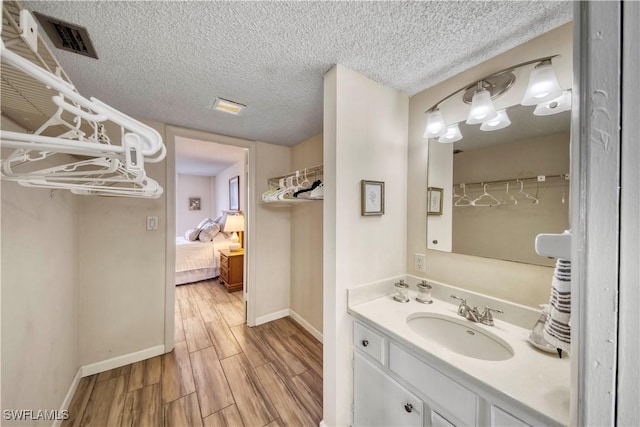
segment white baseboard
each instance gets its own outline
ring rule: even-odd
[[[132,353],[127,354],[110,359],[87,365],[81,367],[82,374],[80,375],[83,377],[103,372],[143,360],[157,356],[165,353],[165,345],[157,345],[159,346],[152,347]]]
[[[79,384],[80,380],[82,376],[82,366],[77,371],[74,377],[67,393],[64,399],[60,408],[61,412],[69,409],[71,402]],[[56,419],[53,424],[53,427],[59,427],[62,423],[63,419]]]
[[[301,316],[298,313],[291,309],[289,309],[289,315],[301,326],[318,340],[322,343],[323,341],[323,335],[315,328]]]
[[[282,318],[289,316],[289,309],[285,309],[276,312],[261,316],[256,318],[256,326],[276,320]]]

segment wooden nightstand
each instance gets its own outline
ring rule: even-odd
[[[220,270],[219,281],[227,287],[228,292],[233,292],[243,290],[243,278],[244,256],[244,250],[236,251],[224,250],[220,250]]]

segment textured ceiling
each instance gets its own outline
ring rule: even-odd
[[[86,96],[95,96],[134,117],[249,139],[284,145],[293,145],[322,131],[322,75],[338,62],[383,84],[412,95],[483,61],[571,20],[572,8],[571,2],[486,2],[464,1],[438,2],[229,2],[169,1],[24,2],[26,8],[88,28],[100,60],[93,59],[52,48],[54,53],[80,92]],[[246,114],[237,117],[206,109],[216,96],[248,104]]]

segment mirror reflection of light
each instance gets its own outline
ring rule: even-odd
[[[501,129],[505,128],[511,124],[510,120],[505,109],[504,109],[497,112],[497,116],[495,119],[482,123],[480,129],[483,131],[492,131]]]
[[[462,135],[457,122],[447,127],[446,135],[441,136],[438,140],[439,143],[452,143],[458,141],[462,139]]]

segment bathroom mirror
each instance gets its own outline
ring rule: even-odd
[[[533,115],[534,106],[517,105],[506,109],[512,125],[496,131],[481,131],[479,125],[468,125],[464,122],[458,123],[463,139],[455,143],[443,144],[434,139],[429,140],[429,187],[443,187],[444,217],[429,216],[427,222],[427,248],[448,251],[455,253],[538,265],[553,266],[554,260],[536,255],[534,246],[535,236],[541,233],[560,233],[569,227],[569,198],[570,110],[547,116]]]

